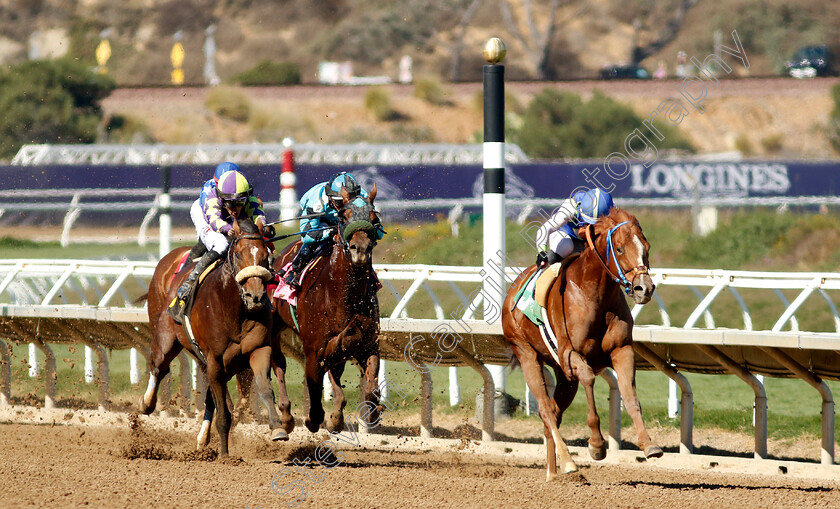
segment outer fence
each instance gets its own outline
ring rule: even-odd
[[[693,393],[682,372],[734,374],[746,382],[755,392],[755,457],[767,458],[767,398],[758,376],[800,378],[818,391],[822,400],[821,463],[832,464],[834,452],[834,399],[824,380],[840,380],[840,316],[835,303],[840,295],[840,273],[767,273],[715,270],[651,269],[658,288],[650,305],[634,307],[637,369],[659,369],[681,387],[681,453],[693,452]],[[47,406],[55,396],[55,360],[48,343],[84,343],[99,357],[100,402],[107,402],[107,357],[104,349],[134,348],[148,356],[149,331],[145,310],[131,301],[145,291],[155,265],[151,262],[127,262],[0,260],[0,336],[10,341],[35,344],[46,356]],[[383,310],[381,346],[383,360],[408,362],[415,366],[469,366],[480,372],[485,382],[485,398],[492,398],[493,382],[484,364],[506,363],[511,355],[498,323],[489,324],[475,316],[474,310],[482,308],[482,268],[415,265],[380,265],[375,268],[387,291],[381,292]],[[620,401],[614,377],[608,370],[603,374],[610,386],[610,448],[618,449],[620,441]],[[0,378],[0,404],[9,402],[10,375],[8,347],[1,341],[2,371]],[[425,398],[420,425],[425,434],[432,428],[431,398]],[[486,404],[482,425],[485,438],[493,437],[492,405]],[[422,395],[431,395],[431,376],[422,376]],[[292,357],[299,356],[295,344],[287,344]],[[685,305],[686,295],[697,301],[697,305]],[[511,280],[518,272],[510,268],[507,275]]]

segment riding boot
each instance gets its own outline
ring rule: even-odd
[[[299,289],[299,278],[300,274],[306,266],[315,251],[315,243],[303,243],[299,251],[293,260],[289,271],[284,278],[286,283]]]
[[[204,253],[201,258],[187,278],[178,289],[175,297],[167,310],[170,315],[179,323],[182,321],[184,311],[185,311],[187,297],[191,294],[200,274],[210,266],[214,262],[223,256],[222,254],[211,250]]]
[[[188,263],[204,255],[207,251],[206,247],[202,241],[198,240],[196,244],[192,248],[188,255],[187,262]]]

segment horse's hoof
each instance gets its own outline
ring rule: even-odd
[[[663,456],[663,451],[659,446],[652,445],[645,448],[644,453],[646,458],[659,458]]]
[[[579,470],[577,464],[572,461],[568,462],[564,465],[563,474],[568,474],[576,472]]]
[[[550,482],[556,479],[557,477],[557,473],[555,472],[547,472],[546,477],[546,482]]]
[[[141,397],[139,403],[140,408],[140,412],[145,415],[150,415],[154,410],[154,406],[148,405],[146,403],[143,397]]]
[[[287,441],[289,440],[289,436],[285,431],[281,429],[276,429],[278,430],[273,430],[273,435],[272,433],[271,440],[274,441]]]
[[[307,417],[304,422],[305,426],[309,431],[313,433],[317,433],[319,431],[320,427],[320,423],[314,423],[311,419]]]
[[[293,418],[291,420],[282,424],[282,429],[288,434],[289,434],[293,431],[295,426],[295,422]]]
[[[588,447],[589,453],[592,459],[599,461],[603,460],[606,456],[607,450],[606,446],[604,445],[600,447],[595,447],[590,444]]]

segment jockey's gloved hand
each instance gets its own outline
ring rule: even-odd
[[[276,231],[274,225],[269,225],[265,227],[264,231],[265,237],[269,238],[273,238],[276,234]]]
[[[540,251],[537,256],[536,263],[537,267],[543,267],[543,266],[548,264],[548,254],[544,251]]]
[[[219,233],[221,233],[224,235],[233,237],[232,236],[234,235],[232,227],[232,225],[228,224],[226,224],[219,228]]]

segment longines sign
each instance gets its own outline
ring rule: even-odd
[[[659,196],[684,197],[694,196],[695,191],[705,197],[741,197],[761,195],[785,195],[791,187],[787,164],[777,163],[749,162],[738,163],[656,163],[647,168],[640,164],[632,164],[630,172],[630,193],[653,197]]]

